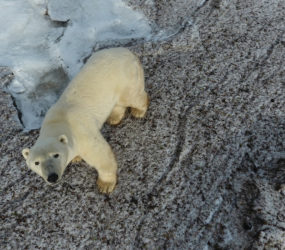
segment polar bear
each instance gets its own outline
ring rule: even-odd
[[[54,184],[60,180],[67,165],[73,160],[82,159],[97,170],[98,174],[97,184],[100,191],[106,193],[112,192],[116,184],[117,176],[117,164],[111,148],[105,140],[100,132],[101,127],[105,121],[113,125],[120,123],[124,116],[127,107],[131,107],[131,114],[135,117],[140,118],[144,117],[148,107],[149,101],[148,95],[145,90],[143,68],[137,57],[127,49],[123,48],[112,48],[102,50],[93,54],[78,74],[70,83],[56,103],[50,108],[45,117],[41,128],[39,137],[34,145],[31,149],[25,148],[22,153],[29,168],[41,176],[44,180],[50,184]]]

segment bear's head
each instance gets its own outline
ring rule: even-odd
[[[50,184],[54,184],[61,179],[63,173],[68,163],[68,139],[66,135],[62,135],[58,137],[52,137],[43,139],[39,138],[33,147],[30,149],[27,148],[23,149],[22,154],[26,160],[28,167],[42,177],[46,182]]]

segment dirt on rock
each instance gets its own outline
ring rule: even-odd
[[[92,249],[285,249],[285,84],[285,21],[285,2],[260,0],[238,1],[215,0],[197,1],[151,1],[127,1],[131,6],[143,12],[150,20],[154,29],[164,29],[169,36],[161,40],[132,42],[127,46],[140,57],[145,70],[146,88],[151,100],[147,116],[142,120],[134,119],[129,113],[121,124],[115,127],[105,125],[102,131],[115,152],[119,167],[119,180],[115,191],[109,195],[100,194],[96,186],[97,172],[82,162],[68,166],[61,183],[54,187],[47,186],[40,177],[28,170],[21,155],[21,149],[32,146],[38,135],[38,131],[23,132],[19,121],[20,113],[10,95],[0,90],[1,145],[0,170],[1,195],[0,206],[0,243],[3,249],[35,249],[42,248],[65,249],[71,248]],[[6,80],[1,77],[2,86]]]

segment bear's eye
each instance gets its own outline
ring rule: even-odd
[[[40,163],[41,162],[37,161],[36,160],[35,165],[39,165]]]
[[[59,156],[59,154],[54,154],[53,156],[54,158],[58,158]]]

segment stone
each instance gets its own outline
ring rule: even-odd
[[[130,114],[116,127],[104,126],[103,133],[118,156],[119,174],[118,186],[110,196],[101,195],[96,188],[96,172],[84,163],[77,163],[69,166],[60,184],[54,187],[46,186],[39,177],[27,170],[20,150],[34,143],[39,131],[22,132],[17,121],[19,114],[8,94],[1,92],[1,156],[0,160],[1,182],[1,227],[0,231],[1,245],[5,248],[88,248],[96,249],[109,248],[160,249],[285,249],[285,213],[283,189],[285,182],[284,167],[285,117],[284,48],[285,44],[284,25],[285,1],[260,1],[256,0],[242,1],[211,0],[200,1],[128,1],[129,5],[142,11],[157,29],[171,30],[170,36],[156,40],[133,42],[127,46],[139,55],[145,69],[146,86],[151,102],[146,118],[139,120],[133,119]]]

